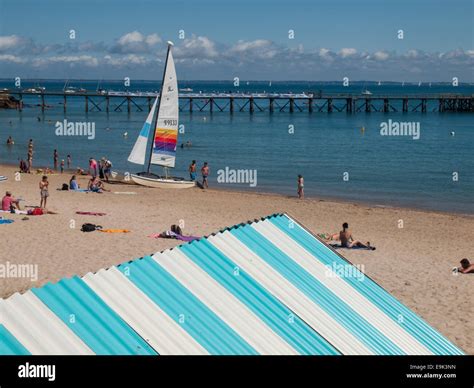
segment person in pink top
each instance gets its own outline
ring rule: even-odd
[[[93,176],[97,176],[97,166],[98,168],[97,161],[95,159],[91,158],[89,160],[89,174]]]
[[[2,210],[5,211],[10,211],[12,206],[15,209],[21,210],[20,209],[19,201],[15,199],[10,191],[6,191],[6,193],[2,200]]]

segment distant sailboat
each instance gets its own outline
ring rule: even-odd
[[[381,81],[379,81],[378,84],[378,86],[381,86]]]
[[[156,98],[152,108],[140,132],[137,140],[127,161],[148,167],[146,171],[131,175],[132,180],[136,183],[144,186],[160,188],[190,188],[195,186],[195,182],[186,180],[182,178],[172,177],[168,175],[168,169],[175,167],[176,149],[178,133],[179,101],[177,79],[171,48],[174,44],[168,41],[168,48],[161,91],[160,98]],[[150,172],[151,164],[164,166],[165,176],[160,176]],[[153,126],[153,140],[150,149],[150,153],[147,161],[145,161],[149,134]]]
[[[421,80],[418,84],[418,87],[420,87],[422,83]]]
[[[272,82],[270,81],[268,86],[271,87],[272,86]]]

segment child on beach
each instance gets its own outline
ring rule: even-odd
[[[297,191],[299,199],[304,199],[304,179],[302,175],[298,175],[297,184]]]
[[[47,202],[47,198],[49,197],[49,193],[48,189],[49,185],[48,178],[45,174],[39,184],[40,191],[41,197],[40,208],[46,208]]]
[[[209,171],[208,163],[206,162],[204,162],[204,164],[202,168],[201,167],[202,179],[202,184],[203,188],[208,188],[208,178],[210,170]]]
[[[65,162],[63,158],[60,165],[60,170],[61,174],[64,172]]]
[[[195,181],[196,179],[196,162],[194,159],[191,164],[189,166],[188,170],[190,175],[190,179],[191,181]]]

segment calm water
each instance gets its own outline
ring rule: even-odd
[[[183,112],[179,120],[185,127],[185,134],[180,136],[179,142],[191,141],[193,145],[190,149],[178,148],[176,175],[187,176],[186,170],[190,160],[208,161],[211,167],[211,185],[217,186],[216,171],[224,168],[257,170],[258,186],[252,189],[248,184],[225,185],[231,188],[296,195],[296,174],[305,176],[305,191],[307,196],[333,197],[382,205],[394,205],[474,214],[474,114],[436,113],[377,113],[348,115],[344,113],[279,113],[257,112],[251,116],[248,112],[236,113],[232,117],[229,113]],[[57,148],[62,158],[71,153],[74,166],[86,167],[88,158],[106,156],[111,159],[116,171],[140,171],[141,167],[129,164],[126,160],[147,113],[133,111],[129,116],[126,112],[94,112],[84,113],[82,100],[69,99],[67,115],[63,114],[62,98],[47,100],[53,106],[43,114],[36,105],[39,97],[33,96],[24,102],[31,105],[22,112],[11,110],[0,110],[0,163],[17,163],[18,157],[26,157],[28,138],[35,140],[35,166],[51,166],[53,149]],[[375,83],[359,83],[345,89],[339,84],[271,82],[241,82],[240,91],[263,92],[289,92],[316,91],[359,94],[365,88],[376,94],[474,93],[474,86],[426,85],[391,84],[379,86]],[[55,135],[55,122],[65,118],[71,121],[90,121],[96,124],[96,137],[93,141],[83,137],[59,137]],[[400,122],[419,122],[421,129],[419,141],[408,137],[380,136],[380,123],[389,120]],[[196,92],[236,90],[230,82],[190,82],[182,82],[181,87],[191,87]],[[134,82],[130,90],[153,91],[159,88],[155,82]],[[97,81],[77,81],[69,85],[95,90]],[[64,82],[39,82],[49,90],[62,90]],[[120,83],[102,82],[100,88],[123,90]],[[6,147],[5,142],[8,135],[12,135],[16,141],[14,147]],[[0,88],[13,86],[11,81],[0,82]],[[452,181],[453,172],[458,172],[459,181]],[[35,86],[36,82],[24,83],[23,88]],[[349,173],[349,181],[342,180],[344,172]],[[294,126],[294,134],[287,133],[290,125]],[[128,137],[124,139],[123,132],[128,132]]]

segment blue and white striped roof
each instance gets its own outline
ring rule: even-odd
[[[377,284],[286,214],[277,214],[261,220],[228,228],[211,236],[152,255],[80,277],[69,278],[0,300],[0,354],[32,354],[36,355],[63,354],[284,354],[350,355],[459,354],[463,352]],[[345,276],[334,270],[338,266],[349,267],[355,276]]]

